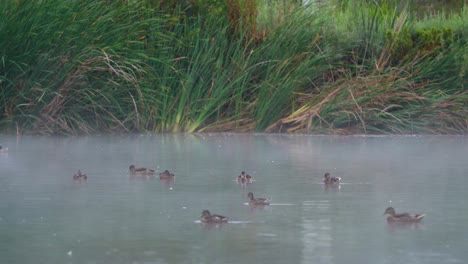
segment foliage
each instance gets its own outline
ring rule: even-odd
[[[0,7],[0,127],[4,132],[17,133],[71,134],[106,132],[116,133],[140,131],[167,132],[238,131],[357,133],[466,133],[468,129],[468,93],[466,89],[467,55],[466,8],[450,16],[442,12],[437,15],[420,17],[414,16],[409,6],[390,1],[341,1],[339,6],[313,5],[302,7],[295,1],[244,0],[118,1],[94,0],[73,1],[55,0],[31,1],[6,0]]]

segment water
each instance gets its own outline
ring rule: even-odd
[[[466,203],[468,196],[468,138],[461,136],[345,137],[294,135],[237,134],[175,135],[157,135],[107,136],[80,137],[0,136],[0,144],[9,148],[8,153],[0,153],[0,263],[388,263],[466,263],[468,259],[468,209]],[[171,171],[177,175],[174,182],[128,177],[129,164]],[[389,225],[382,214],[387,206],[394,206],[398,212],[426,213],[426,217],[417,225]],[[198,220],[203,209],[230,217],[231,223],[220,225],[202,225]],[[245,204],[249,190],[259,197],[272,198],[272,205],[255,209]],[[340,188],[325,188],[320,182],[326,171],[343,178]],[[253,175],[255,182],[247,186],[239,186],[234,179],[243,170]],[[79,168],[89,176],[86,182],[73,182],[72,175]]]

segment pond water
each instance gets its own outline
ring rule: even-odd
[[[426,263],[468,263],[468,225],[468,136],[384,136],[380,137],[247,134],[160,134],[150,135],[71,137],[15,136],[0,136],[0,144],[10,149],[0,154],[0,263]],[[420,224],[389,225],[383,213],[387,206],[392,206],[398,211],[427,214]],[[161,181],[156,177],[131,177],[127,171],[130,164],[173,172],[177,176],[173,182]],[[203,208],[229,217],[232,222],[220,225],[203,225],[198,220]],[[272,199],[272,204],[264,207],[252,207],[247,204],[247,192]],[[339,187],[326,188],[321,182],[325,171],[343,178]],[[234,178],[243,170],[252,175],[255,181],[247,186],[238,185]],[[88,175],[88,181],[73,181],[72,175],[79,169]]]

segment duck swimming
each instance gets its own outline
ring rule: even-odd
[[[160,173],[159,174],[160,179],[172,179],[175,175],[167,170],[164,171]]]
[[[200,218],[201,222],[206,223],[224,223],[228,222],[228,218],[224,216],[215,214],[211,214],[208,210],[203,210]]]
[[[237,177],[237,182],[240,183],[251,183],[252,181],[252,176],[246,173],[244,172],[246,171],[242,171],[240,175],[238,176]]]
[[[342,178],[338,177],[330,176],[330,172],[329,174],[328,172],[324,174],[324,176],[323,183],[326,184],[338,184],[341,179]]]
[[[385,210],[384,215],[389,215],[386,220],[389,222],[402,222],[411,223],[420,222],[426,214],[414,214],[404,213],[396,214],[396,213],[393,207],[389,207]]]
[[[73,179],[76,180],[87,180],[87,176],[86,174],[81,172],[81,170],[79,170],[73,175]]]
[[[258,206],[269,205],[270,203],[270,199],[262,198],[254,198],[254,196],[252,192],[249,192],[248,194],[249,200],[250,198],[249,204],[254,206]]]
[[[137,175],[135,174],[144,175],[153,175],[157,172],[155,170],[146,168],[136,168],[135,165],[130,165],[129,168],[129,173],[132,174]]]

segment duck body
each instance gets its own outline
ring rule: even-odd
[[[254,196],[252,192],[249,192],[248,194],[249,200],[250,198],[249,203],[250,205],[257,206],[269,205],[271,199],[261,198],[254,198]]]
[[[81,170],[79,170],[73,175],[73,179],[76,180],[87,180],[87,176],[86,174],[81,172]]]
[[[129,173],[135,175],[153,175],[157,172],[155,170],[146,168],[136,168],[135,165],[130,165],[129,168]]]
[[[389,222],[395,222],[414,223],[419,222],[423,219],[425,215],[423,214],[414,214],[404,213],[396,214],[396,213],[393,207],[389,207],[385,210],[384,215],[389,215],[386,220]]]
[[[252,176],[246,173],[244,172],[246,171],[242,171],[240,175],[238,176],[237,177],[237,182],[240,183],[251,183],[252,181]]]
[[[160,179],[172,179],[176,176],[175,175],[167,170],[164,171],[160,173],[159,174]]]
[[[324,176],[323,183],[326,184],[330,184],[328,185],[335,184],[339,184],[339,183],[341,180],[341,178],[339,177],[330,176],[330,172],[329,174],[328,172],[324,174]]]
[[[203,210],[200,218],[201,222],[206,223],[224,223],[228,222],[229,219],[227,217],[220,215],[216,214],[212,214],[207,210]]]

